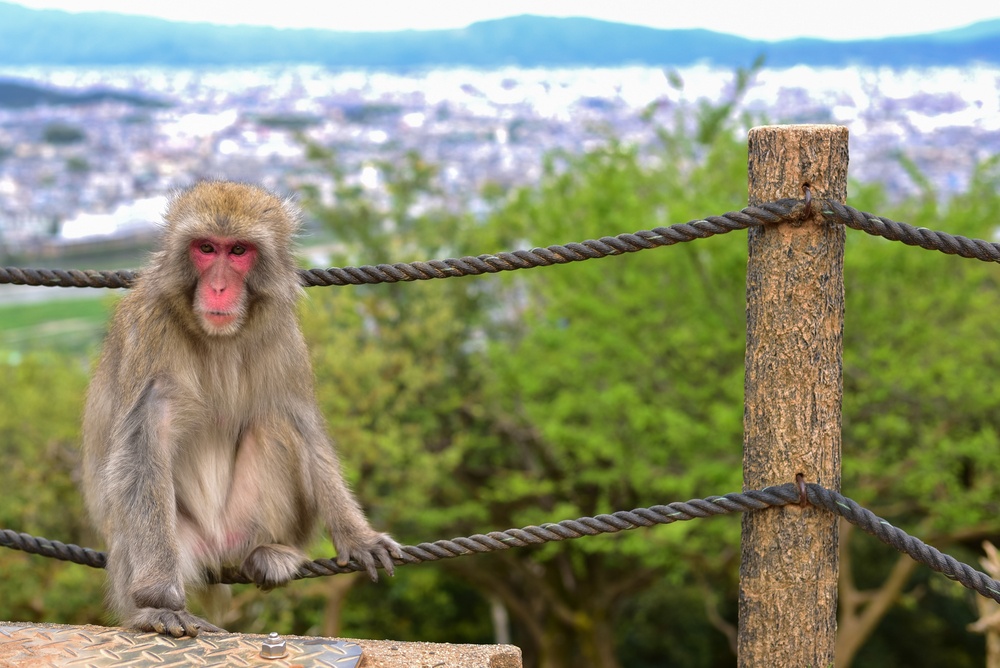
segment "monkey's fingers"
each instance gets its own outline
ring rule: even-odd
[[[228,633],[225,629],[214,625],[210,623],[205,620],[199,620],[200,630],[207,633]]]
[[[150,631],[179,638],[185,636],[196,637],[200,631],[211,632],[224,632],[224,630],[184,610],[172,610],[164,608],[139,608],[132,616],[126,625],[145,631]]]
[[[379,578],[375,559],[372,552],[368,551],[359,551],[355,556],[355,558],[359,564],[363,566],[370,579],[374,582],[377,582]]]
[[[353,559],[365,570],[373,582],[379,581],[378,566],[383,567],[389,576],[393,576],[395,564],[393,559],[403,559],[402,547],[386,533],[374,533],[363,543],[352,548],[346,547],[342,549],[338,546],[338,553],[336,559],[337,565],[346,566]]]
[[[393,556],[402,556],[400,555],[395,555],[389,550],[380,550],[376,553],[378,558],[378,559],[384,569],[389,576],[394,576],[394,567]]]
[[[402,547],[393,539],[387,534],[382,533],[379,537],[377,545],[371,550],[389,576],[393,576],[395,564],[393,559],[403,559]]]
[[[340,566],[347,566],[352,559],[356,561],[365,571],[373,582],[378,582],[378,574],[375,559],[370,551],[363,549],[349,550],[339,550],[335,562]]]

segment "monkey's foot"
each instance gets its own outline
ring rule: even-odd
[[[137,608],[125,623],[126,626],[144,631],[154,632],[179,638],[185,636],[196,637],[200,631],[209,632],[225,632],[225,630],[210,623],[184,610],[174,610],[163,608]]]
[[[278,544],[265,544],[257,547],[245,558],[241,566],[242,572],[254,582],[261,590],[266,591],[282,586],[292,579],[301,565],[308,561],[307,557],[299,550],[289,546]]]

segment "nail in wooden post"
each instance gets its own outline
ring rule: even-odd
[[[805,479],[839,491],[841,464],[841,435],[844,227],[814,218],[799,224],[787,223],[750,228],[747,282],[747,327],[744,434],[744,490],[795,482],[796,474],[804,473]],[[833,665],[836,628],[838,535],[836,516],[817,508],[794,505],[745,513],[742,522],[738,648],[739,667],[787,666],[825,668]],[[827,125],[761,126],[749,132],[749,203],[753,205],[782,198],[803,198],[804,185],[809,184],[812,198],[846,202],[848,131],[845,127]]]

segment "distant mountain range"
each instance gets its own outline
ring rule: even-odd
[[[476,23],[464,29],[367,33],[186,23],[108,13],[71,13],[54,10],[35,10],[0,1],[0,65],[144,65],[197,66],[308,62],[339,68],[369,68],[408,70],[439,66],[502,67],[598,67],[637,64],[656,66],[682,66],[705,62],[725,67],[747,66],[762,53],[769,67],[866,65],[896,67],[962,65],[978,62],[1000,65],[1000,19],[981,22],[965,28],[928,34],[875,40],[838,41],[807,39],[765,42],[704,30],[663,30],[583,18],[552,18],[527,15]]]
[[[88,105],[111,101],[120,102],[136,106],[155,107],[168,106],[163,102],[141,95],[112,90],[91,90],[79,92],[68,90],[61,90],[45,86],[39,86],[32,82],[11,80],[0,78],[0,108],[11,108],[18,109],[44,105],[54,106],[65,105]]]

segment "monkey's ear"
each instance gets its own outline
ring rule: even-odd
[[[285,198],[281,201],[283,210],[289,225],[287,232],[290,241],[293,241],[300,231],[303,217],[303,211],[298,201],[294,197],[290,196]]]

